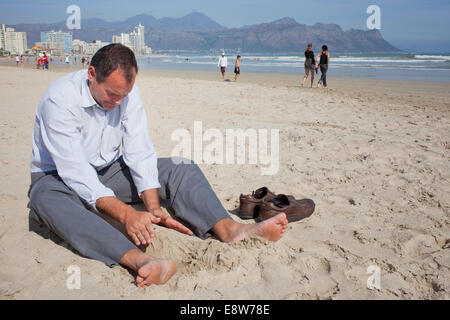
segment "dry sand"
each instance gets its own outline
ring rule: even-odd
[[[285,236],[276,243],[254,240],[228,245],[213,239],[202,240],[157,227],[157,237],[147,251],[156,256],[175,259],[179,270],[167,284],[144,289],[135,287],[133,275],[121,267],[109,268],[100,262],[81,257],[66,243],[43,228],[29,232],[27,198],[32,133],[35,109],[42,94],[51,82],[69,71],[63,68],[54,68],[50,71],[0,66],[0,145],[2,152],[0,163],[0,299],[317,299],[450,299],[450,196],[450,84],[350,79],[329,79],[330,90],[299,88],[300,76],[257,74],[243,74],[238,83],[220,81],[216,72],[142,71],[137,80],[148,115],[151,138],[160,156],[169,156],[176,143],[169,138],[176,128],[193,129],[194,121],[202,121],[203,129],[280,129],[280,166],[277,175],[262,176],[258,165],[200,165],[227,210],[231,212],[239,205],[239,195],[267,185],[274,192],[315,199],[317,209],[310,218],[290,224]],[[70,265],[79,266],[81,271],[81,290],[69,290],[66,285]],[[373,264],[381,270],[380,289],[367,289],[368,269]]]

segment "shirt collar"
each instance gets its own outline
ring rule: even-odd
[[[87,69],[86,71],[81,78],[82,78],[81,92],[82,98],[81,103],[81,107],[85,108],[90,107],[97,105],[98,105],[94,98],[93,98],[88,85],[88,80]]]

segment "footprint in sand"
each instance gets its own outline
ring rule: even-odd
[[[433,236],[424,234],[416,236],[409,240],[401,244],[402,252],[411,257],[414,258],[430,254],[441,250],[441,248],[438,244]]]
[[[304,253],[297,255],[296,262],[299,267],[307,273],[311,272],[320,273],[329,273],[331,268],[330,264],[326,258],[313,255],[303,254]]]

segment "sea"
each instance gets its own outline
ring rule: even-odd
[[[365,78],[376,79],[406,80],[440,82],[450,82],[450,53],[443,54],[423,53],[379,54],[331,54],[327,76],[332,77]],[[232,52],[225,52],[228,59],[228,72],[233,72],[237,54],[241,55],[241,77],[247,72],[293,74],[304,75],[304,58],[303,53],[298,55],[266,54],[251,54]],[[218,70],[217,63],[220,56],[220,52],[191,52],[169,51],[146,57],[138,57],[139,68],[148,69],[204,70]]]

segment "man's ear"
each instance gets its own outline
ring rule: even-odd
[[[94,66],[90,66],[88,69],[88,78],[89,82],[95,81],[96,79],[96,73],[95,68]]]

